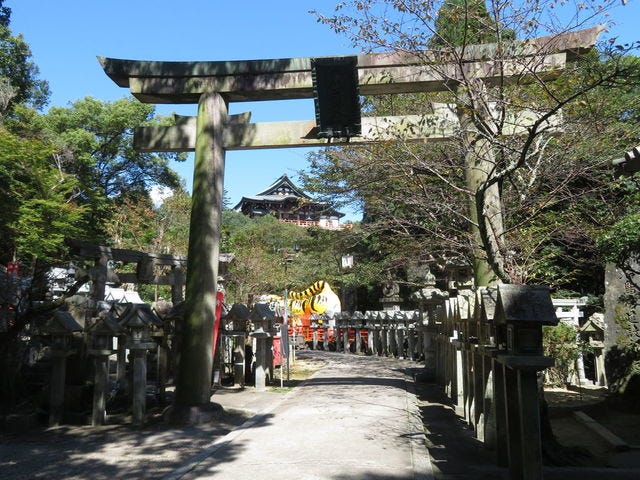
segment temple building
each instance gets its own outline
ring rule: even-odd
[[[268,215],[272,215],[282,222],[293,223],[302,226],[315,226],[330,230],[336,230],[344,227],[340,224],[340,219],[344,214],[335,210],[326,203],[315,201],[292,182],[286,174],[276,180],[271,186],[251,197],[243,197],[233,209],[251,217]]]

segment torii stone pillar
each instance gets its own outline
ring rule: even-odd
[[[221,215],[222,208],[225,153],[222,142],[223,127],[227,117],[227,104],[219,93],[204,93],[199,97],[196,142],[187,273],[187,282],[181,356],[176,394],[176,413],[181,416],[191,407],[203,406],[209,403],[211,391],[213,321],[215,314]],[[189,420],[193,416],[188,412]]]

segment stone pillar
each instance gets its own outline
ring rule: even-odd
[[[343,352],[345,353],[349,353],[349,329],[347,325],[343,330]]]
[[[595,365],[596,385],[601,386],[607,386],[607,382],[605,374],[605,359],[603,349],[600,349],[594,352],[595,360]]]
[[[126,382],[126,353],[125,336],[117,336],[117,362],[116,379],[119,386],[123,386]]]
[[[474,392],[474,400],[473,423],[477,439],[484,442],[484,401],[485,397],[484,392],[485,381],[484,370],[484,361],[477,348],[474,346],[470,352],[473,356],[474,360],[473,384]]]
[[[366,328],[367,336],[367,345],[366,354],[369,355],[374,355],[375,353],[375,347],[373,344],[373,330],[368,324]]]
[[[458,414],[463,414],[464,410],[464,369],[463,354],[462,350],[457,348],[454,352],[455,358],[455,362],[454,369],[452,373],[453,379],[452,398],[456,405],[455,409]]]
[[[256,350],[255,352],[256,360],[254,372],[255,372],[255,389],[258,391],[262,391],[266,390],[266,384],[268,371],[269,367],[268,362],[268,341],[267,335],[262,335],[260,336],[256,335]],[[285,358],[286,352],[283,352],[283,358]]]
[[[173,282],[171,286],[171,294],[172,302],[174,306],[183,301],[184,299],[184,292],[183,292],[185,284],[185,274],[184,270],[182,266],[172,266]]]
[[[64,403],[66,376],[66,361],[68,353],[65,348],[54,348],[52,351],[52,369],[50,385],[50,400],[49,427],[59,426],[62,421],[64,407]]]
[[[434,335],[429,326],[422,331],[422,343],[424,360],[425,370],[428,376],[433,376],[433,378],[436,378],[438,374],[436,370],[437,361],[436,346],[434,343]]]
[[[104,253],[98,258],[96,259],[94,268],[93,289],[93,297],[96,302],[104,300],[106,285],[108,278],[108,263],[109,259]]]
[[[362,340],[361,331],[358,327],[355,330],[355,353],[359,355],[362,353]]]
[[[520,407],[519,414],[520,432],[522,440],[520,457],[522,461],[520,472],[518,472],[523,480],[539,480],[543,478],[542,469],[542,457],[540,421],[538,395],[537,374],[536,370],[520,369],[517,372],[518,403]]]
[[[169,349],[167,341],[166,332],[162,337],[158,338],[157,345],[157,364],[158,394],[160,403],[165,405],[166,399],[166,386],[168,374],[168,369],[169,357],[168,353]]]
[[[312,338],[312,348],[313,350],[317,350],[318,348],[318,329],[316,328],[313,329]]]
[[[379,343],[381,344],[380,353],[383,357],[384,356],[388,355],[388,330],[384,328],[383,328],[380,333],[380,338],[381,342]]]
[[[483,411],[484,419],[482,426],[484,430],[484,434],[483,438],[485,447],[491,450],[496,450],[496,419],[495,396],[495,387],[493,361],[489,352],[486,352],[482,357],[484,366],[484,377],[485,381]]]
[[[509,461],[509,447],[508,424],[506,396],[505,367],[494,360],[492,361],[494,376],[494,392],[495,410],[496,450],[496,462],[498,466],[504,467],[508,467]]]
[[[244,335],[240,335],[235,338],[235,342],[233,354],[234,368],[234,385],[239,387],[244,388],[245,384],[245,343],[246,343]]]
[[[103,320],[94,324],[95,328],[93,332],[93,347],[87,350],[88,356],[93,357],[94,369],[94,384],[91,426],[105,425],[106,420],[106,400],[109,370],[109,357],[113,352],[113,336],[119,328],[115,322],[112,327],[102,328],[109,320]]]
[[[143,425],[145,421],[146,411],[146,405],[147,367],[146,356],[147,352],[146,347],[139,347],[131,345],[130,349],[133,360],[133,380],[132,403],[132,408],[133,424],[137,426]]]
[[[225,158],[222,136],[227,116],[227,104],[219,93],[202,93],[199,100],[196,133],[196,141],[188,256],[186,292],[181,353],[175,403],[177,408],[184,407],[192,412],[191,407],[209,405],[213,354],[212,349],[218,273],[220,237],[220,226],[223,202],[223,189]]]
[[[323,349],[324,351],[328,351],[329,349],[329,329],[328,327],[324,327],[323,330]]]
[[[508,451],[508,464],[511,478],[515,480],[522,480],[521,469],[522,471],[522,438],[520,426],[518,399],[517,372],[510,368],[504,368],[504,394],[506,410],[507,441]]]
[[[370,331],[372,337],[370,341],[372,350],[372,354],[376,355],[380,355],[381,348],[380,347],[380,333],[378,327],[374,325]]]
[[[94,357],[94,387],[92,413],[92,426],[97,426],[104,425],[106,421],[106,394],[108,379],[108,355],[100,354],[96,354]]]
[[[413,361],[416,359],[415,348],[415,331],[413,328],[409,328],[407,332],[408,332],[407,338],[408,344],[408,358]]]
[[[396,337],[395,335],[396,342],[396,346],[397,356],[400,360],[405,358],[404,345],[404,327],[399,325],[396,329]]]
[[[473,375],[474,365],[473,366],[474,359],[469,351],[464,351],[463,354],[464,367],[463,365],[464,397],[464,418],[471,427],[474,423],[473,416],[474,406],[475,396],[474,398],[475,390],[473,387],[474,383],[474,379]]]

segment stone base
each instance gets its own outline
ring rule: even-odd
[[[164,421],[171,424],[185,425],[195,425],[208,423],[218,418],[224,412],[223,408],[220,404],[211,402],[212,403],[194,406],[182,406],[172,405],[166,408],[163,414]]]

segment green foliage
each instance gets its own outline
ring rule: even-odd
[[[234,254],[235,258],[225,278],[228,302],[248,303],[253,295],[284,292],[285,288],[297,290],[306,288],[317,280],[325,280],[334,286],[341,280],[340,263],[342,253],[339,246],[343,232],[322,230],[317,228],[306,228],[291,224],[280,222],[272,216],[249,218],[237,212],[225,211],[223,218],[223,250]]]
[[[446,0],[439,9],[435,23],[435,31],[429,43],[429,48],[437,48],[487,43],[491,43],[501,40],[513,40],[516,32],[503,28],[492,18],[487,9],[485,0]]]
[[[188,251],[189,233],[189,227],[191,208],[191,196],[182,188],[173,191],[172,195],[165,199],[159,207],[155,209],[155,225],[156,236],[154,242],[156,251],[160,253],[166,253],[181,256],[187,256]]]
[[[47,82],[38,78],[39,69],[31,59],[32,54],[29,46],[22,35],[13,35],[9,27],[11,10],[6,7],[0,7],[0,113],[18,104],[27,104],[39,110],[48,103],[49,89]]]
[[[2,263],[11,260],[14,254],[23,259],[35,258],[50,259],[59,258],[64,246],[64,239],[78,234],[79,221],[84,213],[84,209],[75,202],[76,180],[61,169],[59,157],[56,153],[55,146],[38,139],[21,138],[0,127],[0,202],[3,206],[0,215],[0,224],[2,255]]]
[[[557,326],[549,327],[543,327],[543,344],[544,354],[554,358],[555,365],[546,370],[546,382],[556,386],[565,386],[568,382],[572,374],[575,370],[575,364],[583,348],[576,340],[577,331],[574,328],[560,322]]]
[[[134,200],[147,192],[153,184],[177,189],[180,185],[178,176],[169,166],[169,159],[183,159],[183,155],[163,153],[157,154],[138,152],[133,148],[133,131],[136,127],[154,122],[153,115],[154,107],[131,99],[121,99],[114,102],[104,102],[88,97],[73,103],[69,108],[56,107],[51,109],[45,118],[48,131],[58,142],[67,159],[65,170],[77,178],[81,189],[79,198],[88,209],[89,214],[83,227],[87,236],[97,242],[103,242],[105,238],[105,228],[110,219],[112,206],[128,197]]]
[[[607,260],[621,265],[628,261],[631,256],[640,252],[640,213],[629,213],[612,225],[610,229],[600,236],[598,240],[598,245]]]

